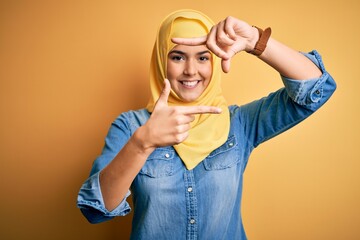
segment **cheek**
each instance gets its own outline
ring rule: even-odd
[[[202,71],[201,71],[204,78],[205,78],[210,81],[212,74],[212,65],[210,64],[208,65],[203,66]]]
[[[169,81],[171,86],[171,89],[176,90],[176,84],[173,84],[177,81],[175,80],[176,78],[176,67],[175,69],[174,64],[168,62],[167,67],[166,77]]]
[[[167,67],[167,77],[169,80],[175,78],[177,73],[176,65],[175,67],[174,64],[170,62],[168,62]]]

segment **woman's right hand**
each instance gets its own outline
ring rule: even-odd
[[[210,106],[168,106],[168,98],[171,88],[169,80],[165,79],[164,83],[165,85],[161,94],[155,105],[154,109],[148,121],[140,129],[142,137],[142,145],[145,149],[175,145],[181,143],[188,137],[190,128],[191,128],[190,124],[195,118],[194,114],[218,114],[222,112],[221,108]]]

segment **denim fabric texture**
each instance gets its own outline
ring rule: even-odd
[[[128,214],[131,210],[127,200],[131,193],[134,205],[134,212],[131,239],[145,239],[149,240],[170,239],[174,240],[187,239],[214,240],[247,239],[242,222],[241,211],[241,204],[243,181],[243,175],[250,155],[253,149],[263,142],[287,130],[308,117],[325,103],[336,89],[336,85],[332,77],[326,72],[320,56],[316,51],[304,54],[309,58],[323,71],[321,78],[299,81],[282,77],[285,87],[265,97],[242,106],[230,106],[231,126],[227,141],[220,147],[214,151],[192,170],[187,170],[172,146],[158,148],[150,155],[145,164],[133,182],[126,196],[116,209],[109,211],[104,207],[99,181],[99,173],[118,153],[138,127],[144,124],[150,116],[146,109],[126,112],[122,114],[113,122],[106,138],[104,148],[100,156],[95,160],[89,177],[82,186],[78,194],[77,205],[90,223],[97,223]]]

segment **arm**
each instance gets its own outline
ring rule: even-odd
[[[264,142],[294,126],[308,117],[321,107],[332,95],[336,88],[336,84],[334,80],[326,70],[320,55],[315,51],[303,55],[311,61],[321,70],[322,74],[320,77],[302,81],[296,80],[282,76],[285,87],[258,100],[249,103],[240,107],[236,107],[244,127],[245,134],[248,139],[250,144],[255,147]]]
[[[103,158],[98,159],[93,168],[92,174],[89,179],[85,182],[80,190],[78,197],[78,205],[90,222],[95,223],[103,221],[119,215],[125,215],[129,210],[128,205],[123,201],[128,195],[128,190],[134,179],[145,163],[148,157],[156,147],[169,146],[180,143],[186,139],[190,128],[190,124],[194,119],[194,114],[211,113],[217,114],[221,112],[220,108],[208,106],[197,106],[185,107],[179,106],[171,107],[167,105],[167,102],[170,91],[170,83],[166,79],[164,89],[156,104],[151,116],[147,122],[136,130],[132,136],[125,130],[127,125],[124,121],[120,126],[115,126],[110,130],[103,154]]]
[[[259,57],[260,59],[272,67],[277,71],[283,76],[289,78],[297,80],[301,80],[312,79],[320,77],[322,73],[318,67],[310,60],[299,52],[292,49],[270,37],[266,48],[263,53]]]
[[[110,211],[114,210],[125,196],[132,182],[145,163],[146,160],[155,148],[153,147],[146,147],[143,135],[143,129],[146,127],[141,127],[136,130],[134,134],[110,163],[100,172],[99,179],[101,191],[106,209]]]
[[[166,104],[170,93],[170,83],[166,79],[164,89],[158,101],[150,118],[145,125],[139,128],[124,147],[115,158],[100,174],[100,182],[105,205],[107,209],[113,209],[119,204],[119,200],[123,199],[132,182],[145,163],[146,160],[156,147],[169,146],[183,142],[187,138],[190,127],[190,123],[194,120],[194,114],[211,113],[220,113],[221,109],[209,106],[175,107],[170,107]]]
[[[250,103],[236,109],[243,123],[250,144],[254,147],[265,141],[290,128],[308,117],[325,103],[336,89],[336,84],[330,75],[326,71],[319,54],[315,51],[310,54],[305,55],[288,47],[272,38],[270,38],[264,51],[259,58],[280,73],[286,87],[259,100]],[[241,51],[250,52],[254,49],[256,43],[259,39],[259,34],[257,29],[242,21],[232,17],[229,17],[215,25],[207,36],[196,38],[173,38],[172,41],[177,44],[194,45],[205,44],[216,55],[222,59],[222,68],[224,72],[230,71],[230,62],[231,58]]]
[[[253,50],[257,41],[259,40],[259,35],[258,30],[247,23],[233,17],[227,17],[227,18],[215,25],[207,36],[189,39],[173,38],[173,42],[178,44],[197,45],[206,44],[209,49],[216,55],[222,59],[222,67],[224,72],[228,72],[230,69],[230,59],[239,52],[244,51],[249,52]],[[310,79],[319,77],[322,73],[316,65],[302,54],[292,49],[270,37],[264,52],[260,55],[259,59],[260,59],[272,67],[283,76],[298,80]]]

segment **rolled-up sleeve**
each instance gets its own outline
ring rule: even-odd
[[[306,80],[294,80],[289,78],[283,77],[282,78],[286,90],[291,99],[298,104],[315,111],[328,100],[336,88],[336,83],[330,75],[326,70],[323,63],[322,59],[318,52],[315,50],[309,53],[302,53],[307,57],[322,71],[322,75],[319,78]]]
[[[99,180],[99,176],[101,171],[108,163],[112,161],[117,154],[126,143],[131,135],[125,116],[122,115],[114,121],[109,131],[105,140],[105,145],[101,155],[94,161],[90,175],[90,177],[84,182],[79,191],[77,201],[77,205],[90,223],[98,223],[109,220],[117,216],[123,216],[129,213],[131,209],[130,206],[126,200],[130,193],[130,189],[124,198],[118,206],[110,212],[105,207],[105,206],[101,191],[101,188]]]
[[[252,102],[238,108],[239,115],[243,124],[245,133],[248,139],[250,144],[254,147],[290,128],[308,117],[323,105],[332,95],[336,88],[336,84],[334,80],[325,68],[320,55],[315,50],[309,53],[303,54],[316,64],[322,72],[320,78],[304,80],[296,80],[284,77],[282,79],[285,87],[261,99]]]
[[[117,216],[123,216],[129,213],[131,209],[130,206],[126,200],[130,193],[129,189],[125,197],[119,205],[112,211],[108,211],[105,207],[103,199],[99,182],[99,173],[97,173],[88,178],[87,180],[82,186],[79,192],[77,200],[77,204],[81,211],[90,223],[98,223],[109,220]]]

